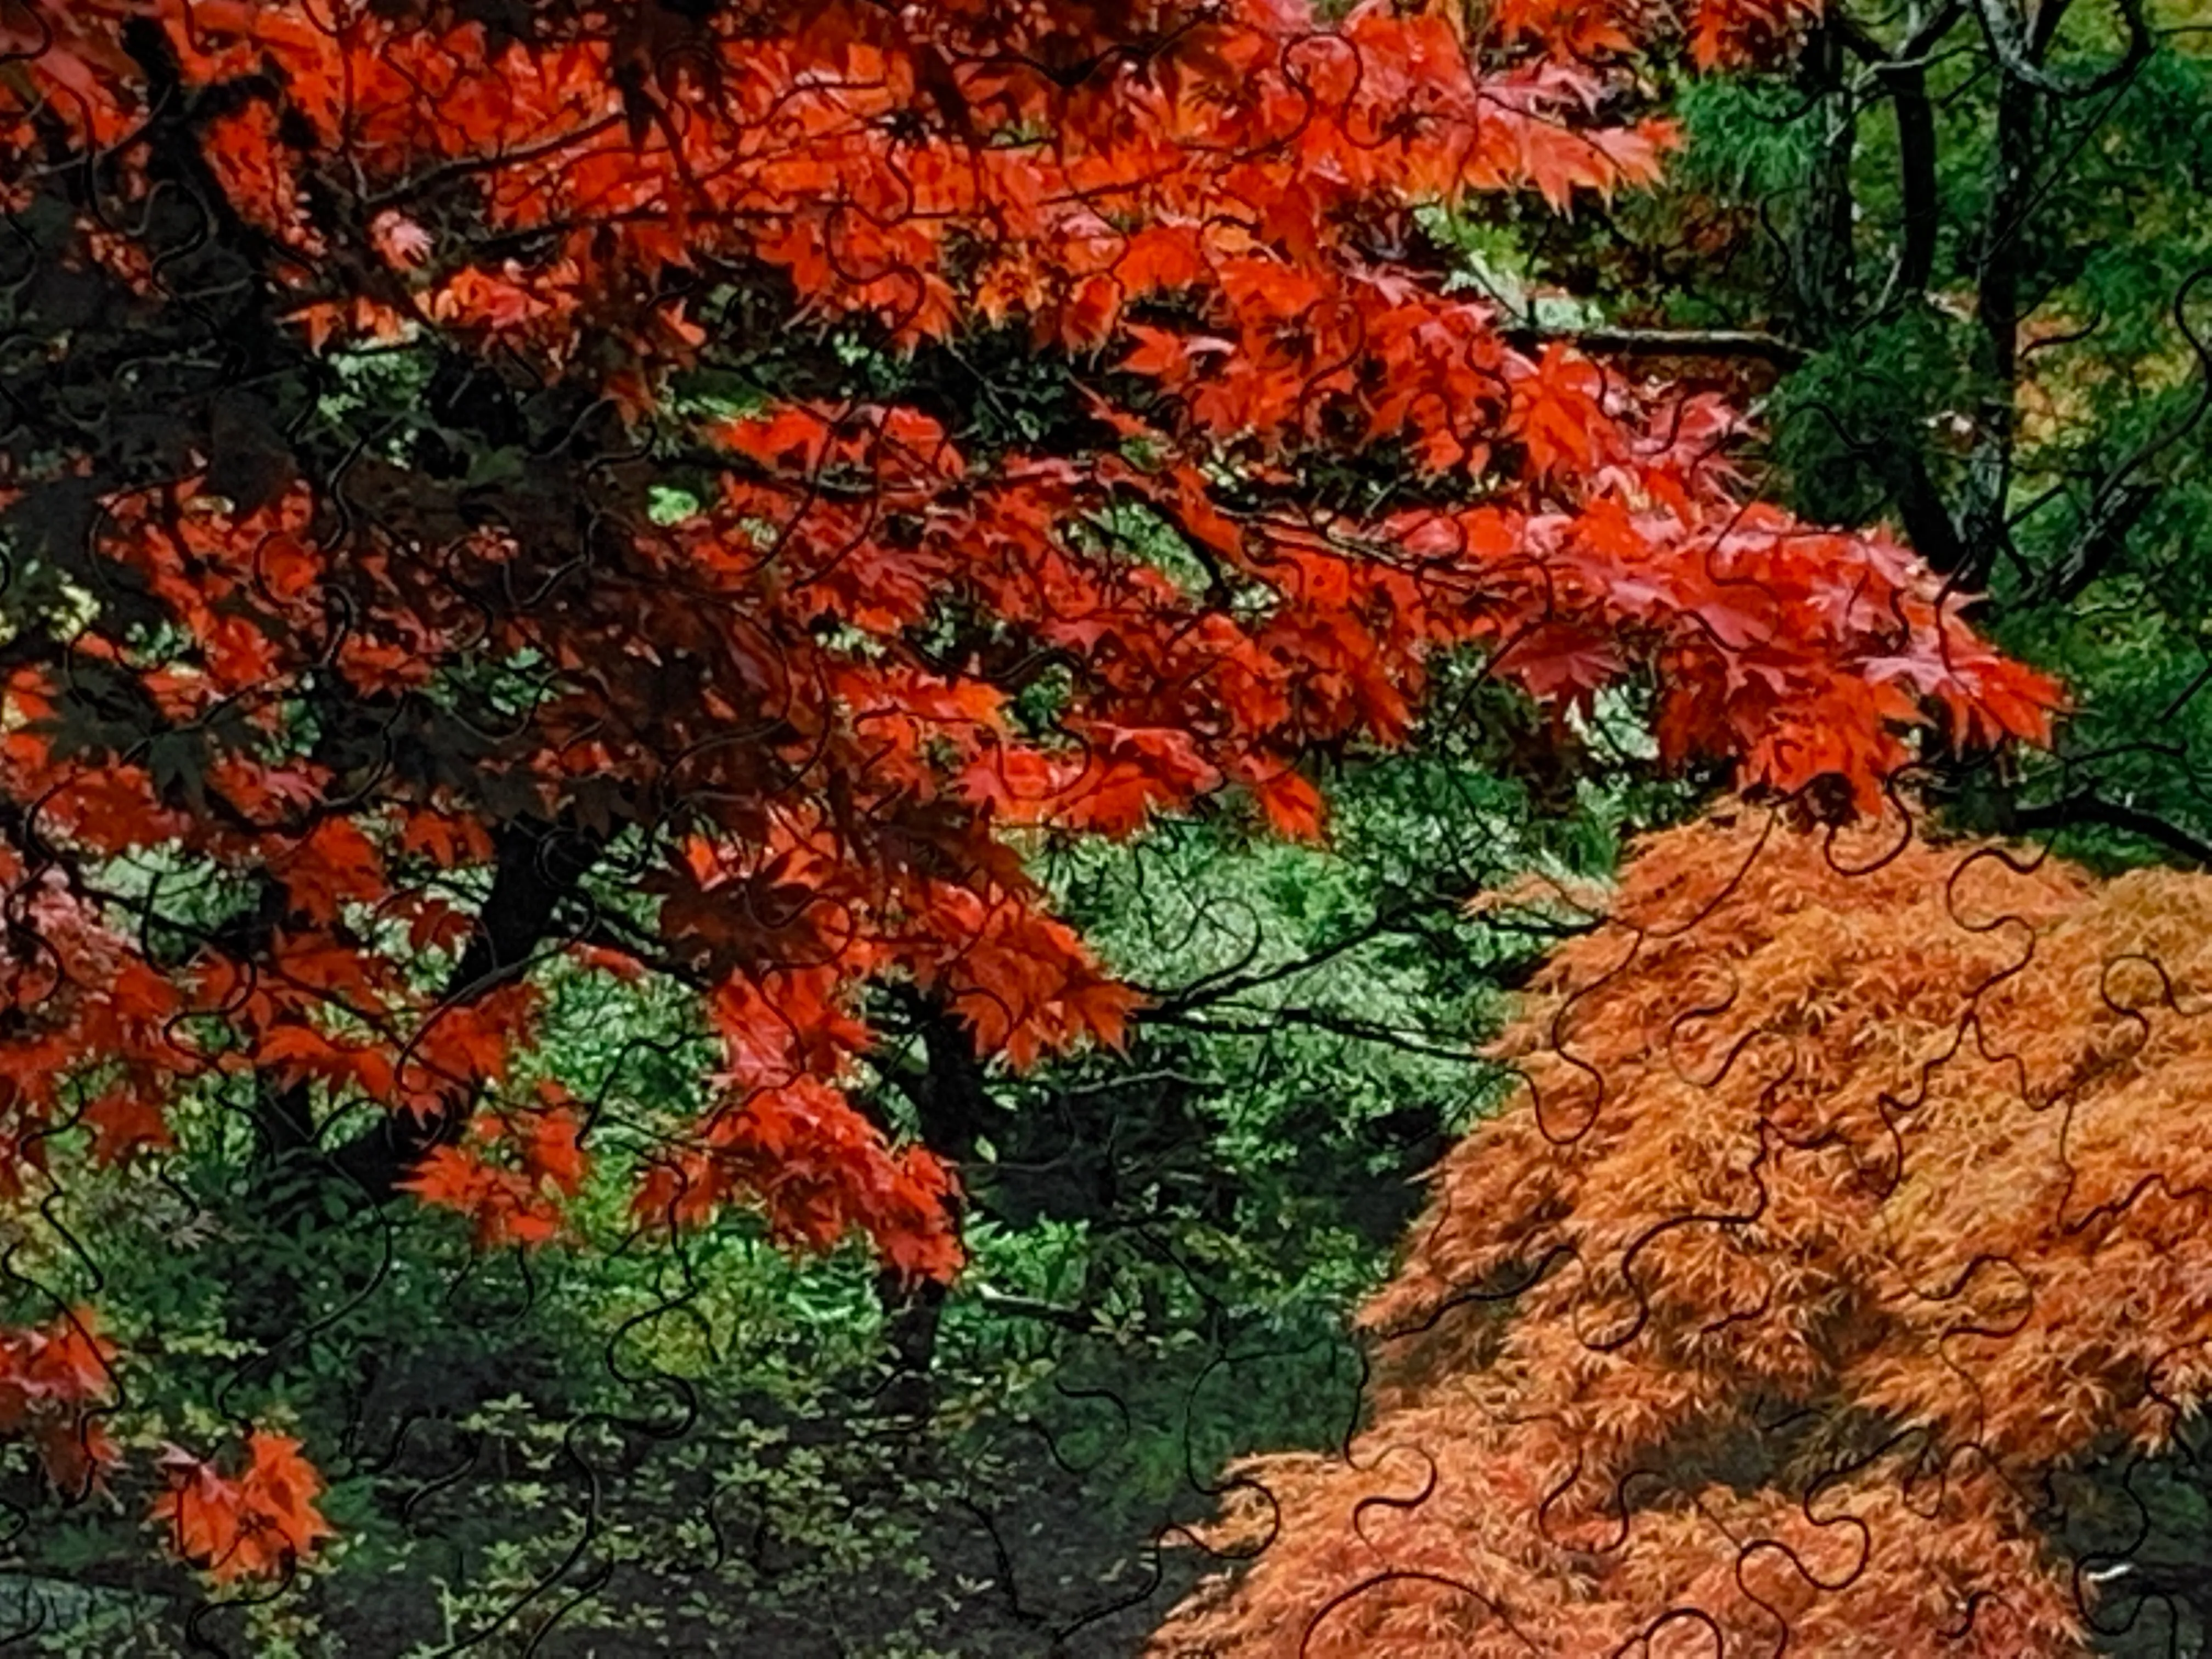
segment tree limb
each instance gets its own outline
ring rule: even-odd
[[[1977,431],[1967,472],[1967,498],[1960,514],[1967,556],[1958,574],[1965,586],[1980,589],[2001,556],[2017,557],[2008,518],[2018,422],[2018,337],[2021,316],[2021,240],[2029,206],[2035,196],[2035,144],[2040,91],[2033,81],[2008,73],[1997,86],[1991,188],[1977,253],[1977,321],[1983,338],[1987,380],[1976,420]],[[2003,8],[2007,0],[1979,0],[1985,10]]]
[[[2124,550],[2128,534],[2160,493],[2158,486],[2122,480],[2116,484],[2111,480],[2094,497],[2079,533],[2053,570],[2041,596],[2061,605],[2071,602],[2092,585]]]
[[[1808,117],[1817,124],[1816,150],[1800,195],[1801,204],[1788,246],[1790,275],[1796,301],[1798,332],[1824,347],[1846,337],[1856,320],[1856,277],[1853,228],[1856,206],[1851,172],[1857,131],[1855,89],[1844,68],[1845,46],[1832,20],[1825,19],[1807,36],[1798,58],[1799,85],[1808,99]]]
[[[2212,867],[2212,843],[2153,814],[2085,790],[2056,801],[2032,807],[2014,807],[2005,814],[2004,828],[2009,832],[2058,830],[2093,823],[2126,832],[2157,844],[2197,866]]]
[[[2159,495],[2160,485],[2136,481],[2133,475],[2156,455],[2186,436],[2212,409],[2212,349],[2190,325],[2185,309],[2191,292],[2212,275],[2212,264],[2194,270],[2176,292],[2172,309],[2175,324],[2197,357],[2200,383],[2198,394],[2179,420],[2163,431],[2151,434],[2099,483],[2074,542],[2054,571],[2047,588],[2050,597],[2063,603],[2080,594],[2124,550],[2126,535]]]
[[[1284,1025],[1298,1025],[1389,1046],[1405,1053],[1469,1065],[1479,1063],[1482,1056],[1472,1043],[1464,1048],[1445,1047],[1426,1032],[1401,1030],[1375,1022],[1313,1008],[1291,1006],[1261,1010],[1231,1008],[1224,1012],[1229,1015],[1250,1014],[1254,1018],[1204,1018],[1181,1012],[1163,1014],[1149,1012],[1139,1015],[1146,1022],[1219,1035],[1266,1036],[1276,1035]]]
[[[1895,58],[1875,53],[1870,70],[1888,92],[1897,129],[1902,209],[1901,237],[1895,264],[1875,311],[1885,315],[1899,299],[1924,294],[1932,277],[1940,220],[1937,170],[1938,144],[1926,76],[1928,52],[1963,13],[1963,5],[1954,0],[1910,39]],[[1870,38],[1838,14],[1845,44],[1863,56]]]
[[[983,1307],[996,1314],[1049,1323],[1078,1334],[1094,1334],[1100,1328],[1097,1316],[1085,1310],[1024,1296],[999,1291],[987,1285],[974,1286],[973,1294]]]
[[[575,890],[599,856],[601,842],[592,836],[556,827],[508,823],[495,831],[496,860],[491,890],[479,912],[473,934],[447,981],[441,1006],[450,1007],[472,1000],[524,974],[553,926],[559,908]],[[456,1102],[426,1119],[394,1112],[325,1155],[328,1164],[374,1202],[386,1201],[416,1164],[434,1147],[457,1139],[467,1121],[466,1103]]]
[[[2051,27],[2048,23],[2031,34],[2026,20],[2013,10],[2008,0],[1974,0],[1974,8],[1994,55],[2007,77],[2047,95],[2064,99],[2092,96],[2114,88],[2135,73],[2152,54],[2156,43],[2141,0],[2118,0],[2118,8],[2128,28],[2128,42],[2120,58],[2093,75],[2078,79],[2051,74],[2040,62]]]
[[[1633,356],[1747,357],[1767,362],[1784,369],[1800,366],[1812,356],[1806,348],[1779,335],[1757,330],[1591,327],[1544,327],[1524,325],[1503,331],[1508,342],[1523,349],[1555,341],[1571,344],[1589,354]]]

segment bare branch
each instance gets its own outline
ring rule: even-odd
[[[1902,298],[1924,293],[1931,276],[1940,222],[1936,167],[1937,142],[1926,78],[1930,53],[1965,13],[1962,0],[1950,0],[1912,31],[1893,55],[1863,26],[1838,9],[1832,16],[1843,44],[1869,66],[1869,73],[1885,88],[1892,101],[1899,137],[1900,182],[1903,202],[1902,243],[1875,313],[1885,315]]]
[[[987,1285],[976,1285],[972,1292],[981,1304],[993,1313],[1055,1325],[1078,1334],[1091,1334],[1100,1331],[1100,1320],[1097,1315],[1085,1310],[1020,1295],[999,1291]]]
[[[1765,361],[1785,369],[1802,365],[1812,356],[1808,349],[1779,335],[1756,330],[1587,327],[1553,328],[1529,326],[1505,330],[1506,339],[1524,348],[1559,340],[1591,355],[1673,357],[1748,357]]]
[[[2120,830],[2162,847],[2192,865],[2212,869],[2212,845],[2179,826],[2129,805],[2107,799],[2091,790],[2083,790],[2055,802],[2014,809],[2007,815],[2004,826],[2008,833],[2097,825]]]
[[[2201,388],[2179,422],[2147,439],[2106,475],[2095,489],[2074,543],[2055,568],[2048,586],[2049,596],[2063,603],[2082,592],[2123,551],[2128,532],[2156,498],[2161,486],[2135,477],[2142,467],[2193,430],[2212,408],[2212,347],[2190,326],[2185,309],[2193,289],[2212,276],[2212,264],[2194,270],[2176,292],[2172,308],[2175,324],[2197,358]]]
[[[2007,76],[2049,96],[2068,99],[2094,95],[2114,88],[2132,76],[2150,57],[2155,46],[2155,39],[2144,11],[2143,0],[2117,0],[2118,9],[2128,27],[2128,42],[2121,56],[2102,70],[2079,79],[2052,74],[2040,62],[2048,32],[2039,30],[2032,37],[2026,20],[2013,9],[2008,0],[1974,0],[1975,10],[1998,63]]]

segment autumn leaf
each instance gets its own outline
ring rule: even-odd
[[[206,1572],[218,1584],[288,1576],[313,1555],[319,1541],[334,1534],[313,1501],[323,1491],[319,1474],[301,1456],[299,1440],[258,1427],[247,1436],[244,1470],[236,1478],[224,1476],[215,1466],[173,1446],[160,1459],[167,1486],[149,1506],[149,1520],[164,1528],[173,1553]]]

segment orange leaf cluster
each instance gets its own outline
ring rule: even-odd
[[[557,1104],[512,1115],[479,1113],[459,1143],[434,1146],[403,1186],[434,1206],[457,1210],[471,1219],[477,1245],[488,1249],[508,1243],[540,1245],[558,1236],[561,1222],[557,1200],[581,1191],[590,1163],[580,1143],[582,1124],[571,1106]],[[511,1162],[496,1162],[490,1155],[503,1147],[511,1151]]]
[[[162,1461],[168,1488],[154,1501],[149,1518],[167,1529],[172,1549],[220,1583],[286,1576],[313,1554],[319,1540],[333,1534],[313,1503],[322,1489],[320,1476],[300,1452],[300,1442],[276,1432],[256,1429],[247,1437],[246,1466],[237,1476],[225,1476],[214,1466],[174,1448]]]
[[[1559,57],[1579,59],[1627,51],[1654,27],[1655,15],[1671,9],[1683,15],[1693,61],[1700,69],[1746,61],[1770,54],[1803,27],[1817,21],[1822,9],[1818,0],[1693,0],[1686,8],[1655,5],[1651,0],[1490,0],[1480,9],[1486,26],[1510,42],[1525,41]]]
[[[333,1532],[313,1505],[323,1483],[293,1438],[261,1430],[248,1437],[246,1468],[234,1479],[173,1446],[161,1462],[167,1488],[153,1502],[149,1519],[166,1527],[175,1553],[209,1571],[218,1583],[287,1573]],[[120,1462],[121,1455],[101,1418],[116,1409],[115,1345],[100,1334],[93,1311],[77,1307],[43,1328],[0,1331],[0,1437],[30,1436],[56,1488],[77,1498]]]
[[[52,1480],[64,1492],[78,1493],[118,1461],[118,1454],[105,1426],[92,1410],[112,1400],[114,1346],[99,1335],[91,1310],[77,1308],[43,1330],[26,1329],[0,1333],[0,1436],[30,1434]]]
[[[2054,1554],[2037,1504],[2050,1473],[2116,1445],[2156,1450],[2212,1392],[2212,1147],[2200,1121],[2212,1048],[2212,878],[2151,871],[2106,881],[1999,846],[1926,842],[1894,821],[1837,838],[1797,834],[1747,810],[1653,836],[1628,866],[1604,926],[1557,951],[1499,1049],[1526,1080],[1515,1102],[1447,1156],[1403,1268],[1363,1316],[1379,1342],[1370,1425],[1340,1457],[1279,1455],[1248,1463],[1224,1528],[1260,1551],[1248,1573],[1194,1597],[1158,1636],[1160,1655],[1730,1655],[1801,1650],[1844,1659],[1939,1651],[2006,1659],[2083,1653],[2088,1583]]]
[[[949,1278],[961,1261],[957,1242],[945,1222],[952,1189],[950,1170],[926,1148],[915,1146],[893,1152],[838,1090],[802,1076],[779,1088],[762,1088],[726,1105],[708,1121],[697,1146],[653,1167],[640,1187],[635,1206],[642,1221],[671,1224],[701,1224],[734,1195],[749,1194],[759,1202],[773,1238],[782,1243],[823,1249],[854,1231],[867,1236],[885,1263],[907,1275]]]

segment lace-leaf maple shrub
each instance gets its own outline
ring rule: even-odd
[[[2182,1457],[2212,1376],[2212,1150],[2201,1116],[2212,1060],[2212,879],[2151,869],[2104,881],[2027,848],[1919,837],[1897,818],[1835,836],[1790,830],[1767,812],[1736,809],[1646,839],[1609,895],[1578,895],[1604,921],[1553,954],[1498,1051],[1525,1079],[1515,1102],[1446,1156],[1400,1272],[1363,1312],[1376,1357],[1367,1422],[1343,1454],[1261,1457],[1239,1468],[1212,1545],[1252,1553],[1177,1610],[1152,1649],[1160,1655],[1823,1654],[2074,1655],[2132,1626],[2160,1583],[2152,1510],[2122,1490],[2163,1455]],[[2111,1524],[2093,1538],[2099,1480]]]

